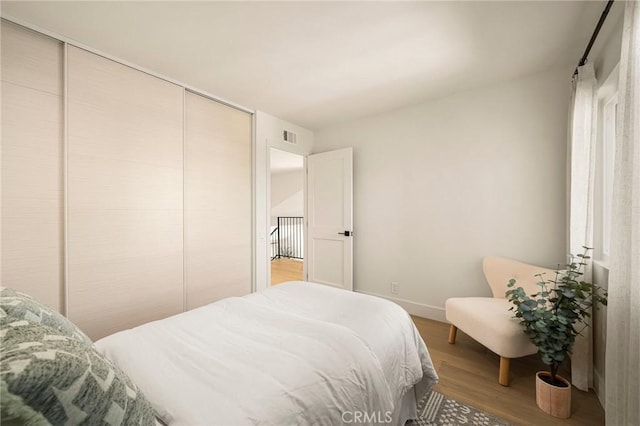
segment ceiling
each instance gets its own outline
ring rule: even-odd
[[[282,173],[302,170],[304,166],[304,156],[295,154],[274,148],[270,148],[269,157],[270,171],[272,174],[277,173]]]
[[[422,102],[456,92],[556,67],[577,63],[603,7],[602,1],[510,2],[454,1],[444,2],[280,2],[92,1],[70,2],[2,1],[2,14],[47,30],[246,107],[260,110],[313,130],[350,120]]]

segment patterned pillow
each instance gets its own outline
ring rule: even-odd
[[[16,426],[20,425],[41,426],[52,426],[40,413],[25,405],[22,399],[18,396],[12,394],[7,390],[7,385],[4,381],[0,380],[0,420],[4,426]]]
[[[11,319],[25,320],[34,323],[40,323],[56,330],[66,336],[72,337],[88,345],[92,345],[91,339],[87,336],[74,324],[62,315],[25,294],[6,287],[0,289],[0,322],[6,321],[7,317]]]
[[[57,425],[94,424],[117,425],[155,425],[155,419],[151,405],[128,377],[93,348],[74,338],[59,333],[49,327],[22,320],[4,321],[0,331],[0,385],[3,393],[0,415],[3,424],[42,424],[41,420]]]

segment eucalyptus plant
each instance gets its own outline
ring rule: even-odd
[[[572,351],[576,338],[587,325],[585,319],[590,317],[590,308],[607,304],[607,293],[600,287],[582,280],[583,272],[590,258],[589,253],[592,249],[584,246],[584,253],[570,256],[570,261],[562,271],[559,264],[552,278],[545,279],[544,274],[538,274],[540,290],[536,294],[528,295],[522,287],[515,287],[516,282],[515,278],[509,281],[506,297],[514,306],[510,308],[523,326],[524,331],[532,342],[536,346],[544,364],[549,366],[552,384],[557,385],[563,384],[556,377],[560,366]]]

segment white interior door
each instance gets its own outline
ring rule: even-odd
[[[352,148],[337,150],[307,156],[308,175],[307,180],[308,252],[307,265],[308,281],[353,290],[353,233]]]

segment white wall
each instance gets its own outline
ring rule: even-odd
[[[413,313],[437,319],[444,319],[443,305],[447,298],[457,296],[489,296],[490,292],[481,270],[481,258],[487,255],[499,255],[549,267],[565,260],[565,181],[567,118],[571,71],[569,66],[560,69],[458,94],[412,107],[321,130],[315,134],[314,153],[350,146],[354,147],[354,280],[356,290],[411,302],[405,304]],[[390,295],[390,281],[399,281],[397,296]]]
[[[277,225],[277,216],[286,217],[304,217],[304,172],[301,168],[300,170],[290,171],[285,172],[271,173],[270,185],[271,221],[270,225]]]
[[[601,82],[607,77],[620,60],[620,56],[622,39],[623,19],[625,2],[614,2],[607,18],[589,56],[589,61],[593,63],[597,79]]]

